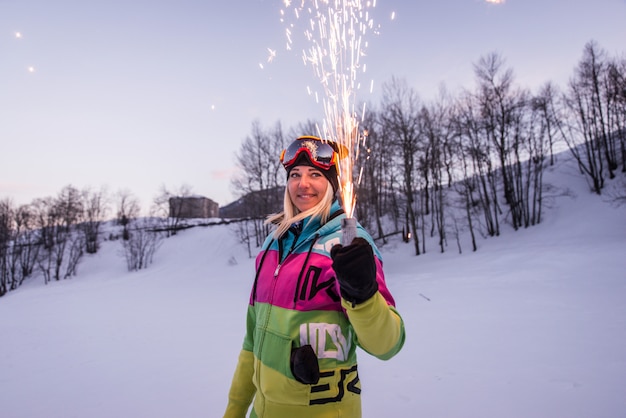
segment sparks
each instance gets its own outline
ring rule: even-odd
[[[308,21],[303,35],[311,46],[302,53],[303,64],[311,66],[324,91],[323,105],[325,117],[322,128],[318,127],[320,137],[337,142],[342,150],[338,170],[341,195],[345,213],[349,218],[353,217],[356,201],[355,189],[353,179],[354,163],[358,160],[360,145],[366,137],[359,131],[359,122],[355,111],[356,93],[361,85],[356,76],[365,72],[366,66],[360,62],[365,55],[366,42],[364,38],[368,30],[375,30],[368,9],[375,6],[375,2],[364,3],[360,0],[331,0],[311,1],[309,5],[303,0],[300,7],[293,7],[293,14],[296,19],[308,14]],[[290,50],[293,42],[292,33],[293,25],[289,25],[287,32],[287,45]],[[290,1],[284,0],[285,7],[289,7]]]
[[[269,63],[271,63],[276,56],[276,50],[273,50],[269,48],[267,48],[269,55],[267,61]]]

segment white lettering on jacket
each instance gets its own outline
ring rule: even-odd
[[[338,324],[318,323],[307,323],[300,325],[300,342],[301,346],[310,344],[315,352],[318,358],[334,358],[340,361],[345,361],[348,357],[351,344],[351,334],[347,340],[342,332],[341,328]],[[328,339],[330,339],[330,345]]]

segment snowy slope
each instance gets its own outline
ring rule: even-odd
[[[583,178],[571,167],[564,166],[547,174],[546,181],[557,186],[541,225],[479,242],[479,252],[458,254],[455,247],[441,255],[433,244],[425,254],[415,258],[412,245],[396,242],[382,248],[387,279],[407,328],[407,341],[402,353],[385,363],[360,352],[360,371],[363,389],[364,417],[538,417],[618,418],[626,416],[626,207],[615,207],[589,192]],[[74,279],[44,286],[38,279],[0,299],[0,415],[5,418],[130,417],[220,417],[225,406],[227,393],[244,332],[245,311],[253,275],[253,261],[237,241],[230,226],[193,227],[165,241],[147,271],[127,273],[118,242],[105,242],[101,252],[84,260]]]

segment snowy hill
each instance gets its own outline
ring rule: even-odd
[[[542,417],[618,418],[626,415],[626,207],[616,207],[590,192],[574,166],[564,165],[546,174],[546,182],[556,186],[541,225],[479,242],[479,252],[458,254],[454,249],[440,255],[433,244],[425,255],[413,256],[413,247],[398,240],[382,248],[387,280],[406,325],[408,339],[401,354],[384,363],[359,352],[364,417],[482,417]],[[3,418],[130,417],[221,417],[226,401],[227,393],[244,333],[245,311],[254,272],[245,248],[237,242],[231,226],[194,227],[166,240],[148,269],[130,274],[120,253],[120,242],[105,242],[100,252],[83,260],[76,278],[43,286],[43,280],[30,282],[0,299],[0,410]]]

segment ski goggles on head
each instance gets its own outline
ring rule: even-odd
[[[294,164],[302,153],[308,154],[309,159],[312,164],[321,169],[328,170],[337,163],[338,155],[334,148],[328,143],[323,141],[319,138],[311,136],[306,136],[295,139],[281,154],[280,161],[286,169]]]

